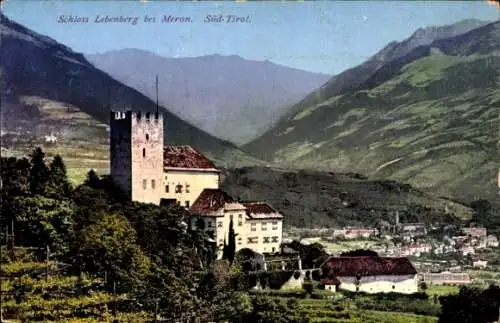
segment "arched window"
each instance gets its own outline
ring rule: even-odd
[[[146,140],[149,141],[149,134],[146,134]]]
[[[144,159],[146,156],[146,150],[147,149],[143,148],[142,152]]]

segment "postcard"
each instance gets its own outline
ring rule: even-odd
[[[6,0],[1,2],[1,169],[2,321],[107,322],[319,322],[343,319],[347,322],[471,322],[491,322],[498,319],[500,270],[500,168],[498,163],[500,88],[500,10],[498,1],[61,1]]]

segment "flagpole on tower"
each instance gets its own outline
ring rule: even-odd
[[[158,75],[156,75],[156,111],[157,115],[159,111],[159,107],[158,92]]]

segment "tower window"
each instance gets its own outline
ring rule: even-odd
[[[145,179],[143,179],[143,189],[146,189],[147,187],[147,180]]]
[[[147,149],[143,148],[142,153],[142,154],[145,159],[146,155],[146,150]]]
[[[169,193],[169,185],[167,185],[169,184],[165,185],[165,193]]]
[[[154,189],[155,189],[155,181],[153,178],[151,181],[151,188]]]
[[[146,134],[146,140],[149,141],[149,134]]]

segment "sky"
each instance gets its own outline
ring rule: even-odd
[[[130,48],[136,48],[150,51],[165,57],[193,57],[213,54],[236,55],[253,60],[268,60],[278,64],[305,70],[333,75],[363,62],[391,41],[402,41],[420,27],[447,25],[464,19],[499,20],[500,11],[485,1],[322,1],[301,2],[281,1],[272,2],[146,1],[76,1],[8,0],[1,8],[7,17],[37,32],[48,36],[70,47],[75,51],[87,54]],[[101,19],[106,16],[137,17],[137,22],[108,23],[96,22],[96,18]],[[163,16],[189,17],[190,22],[161,23]],[[208,15],[223,15],[225,22],[204,22]],[[227,14],[244,18],[244,22],[227,22]],[[60,22],[69,20],[69,15],[88,22]],[[144,22],[145,16],[156,18],[155,22]]]

